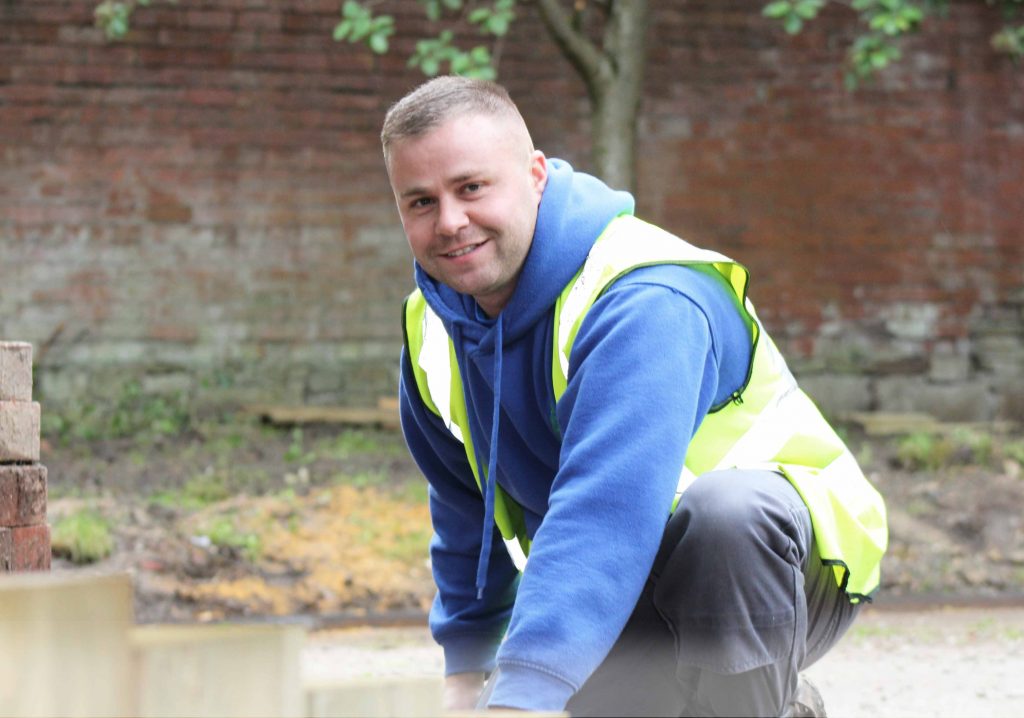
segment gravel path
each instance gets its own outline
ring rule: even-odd
[[[824,659],[806,672],[824,694],[829,714],[836,718],[867,716],[874,718],[1017,718],[1024,715],[1024,608],[960,609],[935,609],[912,612],[868,608],[841,643]],[[351,629],[314,633],[304,654],[304,675],[308,680],[325,681],[375,677],[409,677],[440,676],[443,663],[441,653],[424,628],[395,628],[387,629]]]

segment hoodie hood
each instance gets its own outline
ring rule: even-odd
[[[497,467],[499,453],[503,351],[506,342],[513,342],[535,328],[582,265],[595,241],[612,219],[619,215],[632,213],[635,202],[629,193],[613,190],[592,176],[574,171],[567,162],[550,158],[548,165],[548,179],[540,202],[534,236],[512,296],[503,311],[495,318],[488,317],[472,296],[460,293],[432,278],[416,262],[415,279],[428,304],[441,320],[454,345],[465,394],[475,462],[480,472],[477,477],[484,500],[484,517],[476,581],[477,599],[483,598],[493,541]],[[476,413],[472,386],[466,372],[469,355],[493,351],[490,389],[493,393],[487,442],[482,441],[474,427],[488,427],[487,421]]]

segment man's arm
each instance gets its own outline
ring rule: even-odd
[[[563,435],[559,472],[552,487],[547,514],[534,539],[530,562],[522,581],[508,636],[497,655],[500,673],[490,705],[540,710],[559,710],[607,655],[639,598],[661,539],[690,438],[719,393],[719,364],[714,336],[705,310],[674,288],[648,278],[661,278],[661,274],[639,270],[626,281],[619,280],[593,307],[582,324],[572,352],[568,388],[556,408]],[[735,329],[749,345],[745,329],[737,314]]]
[[[482,498],[465,455],[463,445],[452,436],[440,419],[426,408],[419,397],[407,354],[403,351],[400,403],[403,432],[413,458],[429,482],[429,503],[434,534],[430,548],[433,575],[438,589],[430,614],[430,627],[435,640],[444,647],[446,675],[489,672],[493,670],[495,651],[503,636],[515,601],[518,574],[497,532],[493,541],[486,589],[482,600],[476,598],[475,577],[481,549],[484,511]]]

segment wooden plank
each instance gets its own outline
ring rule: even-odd
[[[931,415],[920,413],[851,412],[839,416],[840,421],[853,424],[862,429],[869,436],[894,436],[920,432],[936,434],[949,434],[959,431],[973,431],[985,433],[1008,434],[1020,430],[1019,425],[1011,421],[959,422],[950,422],[940,421]]]
[[[251,405],[244,410],[248,413],[257,416],[263,421],[274,425],[289,426],[300,426],[310,424],[326,424],[348,426],[374,426],[396,430],[400,425],[398,407],[356,407]]]
[[[120,574],[85,577],[56,574],[0,575],[0,712],[5,716],[125,716],[134,714],[128,631],[133,622],[132,585],[128,575]]]
[[[181,718],[215,716],[301,716],[304,710],[301,677],[300,653],[305,641],[305,630],[297,626],[263,625],[209,625],[187,626],[164,625],[136,627],[130,634],[137,668],[138,686],[137,715],[144,717],[177,716]]]

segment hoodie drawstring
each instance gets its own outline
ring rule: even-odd
[[[493,540],[498,448],[503,347],[502,324],[502,315],[499,314],[496,325],[494,357],[493,398],[492,423],[488,458],[485,474],[480,478],[485,507],[481,551],[478,563],[476,579],[477,599],[482,599],[487,580],[489,561]],[[478,449],[477,449],[477,465],[482,466]]]

